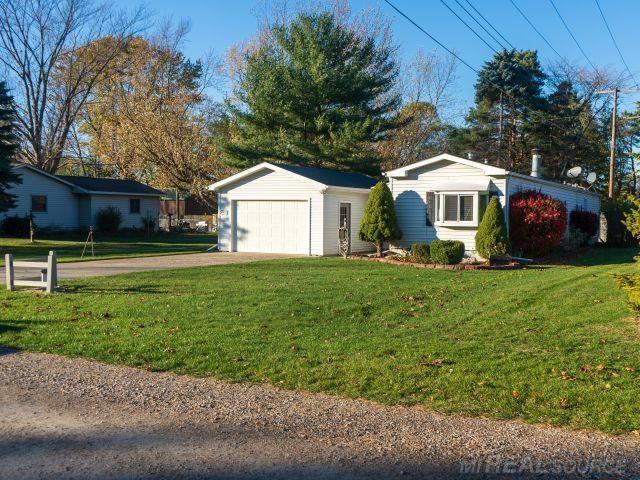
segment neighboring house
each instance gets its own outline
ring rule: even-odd
[[[142,218],[152,218],[158,226],[159,200],[163,193],[136,181],[128,180],[74,176],[53,175],[26,164],[15,165],[14,170],[21,175],[22,183],[14,185],[9,192],[17,196],[16,207],[0,215],[0,219],[6,216],[22,216],[33,215],[36,226],[58,230],[70,230],[95,226],[96,213],[107,206],[113,206],[119,209],[122,214],[121,228],[142,228]]]
[[[219,250],[227,251],[298,253],[310,255],[334,255],[338,253],[338,227],[344,221],[349,226],[352,252],[371,251],[372,245],[358,239],[359,227],[370,188],[377,182],[373,179],[356,173],[344,173],[326,169],[277,164],[265,162],[209,186],[218,193],[219,221]],[[417,242],[431,242],[437,239],[454,239],[463,241],[468,253],[475,252],[475,236],[482,214],[492,196],[498,196],[508,219],[509,196],[521,190],[538,190],[564,202],[568,213],[577,208],[600,214],[600,195],[587,189],[539,178],[537,171],[525,175],[448,154],[443,154],[385,173],[395,200],[396,215],[404,237],[392,245],[407,248]]]
[[[436,156],[386,173],[395,202],[396,212],[403,238],[394,244],[406,248],[415,242],[431,242],[436,239],[464,241],[466,252],[475,252],[475,236],[482,215],[491,196],[498,196],[508,220],[509,196],[523,190],[536,190],[564,202],[568,213],[575,209],[581,209],[600,214],[600,195],[579,187],[540,178],[536,167],[538,159],[534,159],[532,175],[526,175],[447,154]]]
[[[350,233],[352,253],[371,250],[371,244],[359,240],[358,233],[361,220],[370,189],[375,185],[376,180],[361,174],[341,172],[325,169],[263,162],[208,187],[218,193],[218,249],[224,251],[290,253],[310,255],[338,255],[338,230],[340,224],[346,223]]]

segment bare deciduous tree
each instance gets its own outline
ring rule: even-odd
[[[16,102],[18,132],[22,143],[21,155],[23,160],[47,171],[54,172],[61,166],[72,127],[81,109],[90,97],[92,90],[104,71],[127,43],[144,18],[144,9],[138,9],[131,13],[119,12],[104,4],[95,4],[89,0],[1,0],[0,5],[0,63],[5,67]],[[90,50],[94,40],[105,37],[112,38],[110,49]]]

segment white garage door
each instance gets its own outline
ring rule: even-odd
[[[309,254],[309,203],[304,201],[269,200],[243,201],[238,200],[236,204],[236,230],[235,234],[236,242],[236,250],[240,252],[257,252],[280,253]]]

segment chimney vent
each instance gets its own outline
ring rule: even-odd
[[[542,162],[542,157],[539,153],[539,149],[532,149],[532,159],[531,176],[540,178],[541,176],[540,169]]]

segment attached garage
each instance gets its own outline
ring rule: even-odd
[[[218,246],[221,251],[284,253],[311,255],[338,255],[338,230],[341,223],[348,225],[352,253],[370,251],[373,246],[358,239],[358,230],[368,195],[376,180],[361,174],[340,172],[325,169],[264,162],[210,186],[218,195]]]

